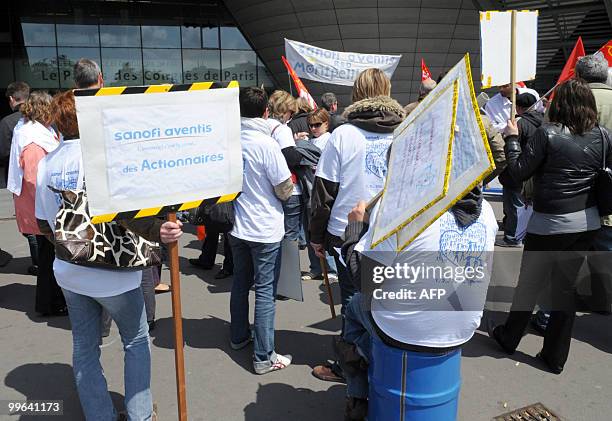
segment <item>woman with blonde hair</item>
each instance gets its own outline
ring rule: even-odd
[[[342,238],[348,223],[347,216],[357,201],[361,200],[368,201],[383,189],[387,168],[387,150],[392,141],[394,129],[398,127],[406,115],[402,106],[390,97],[391,83],[388,77],[379,69],[369,68],[359,74],[353,87],[352,97],[353,103],[344,111],[347,122],[334,130],[319,160],[315,176],[310,224],[310,236],[311,244],[318,256],[325,257],[325,250],[335,257],[340,288],[344,331],[344,314],[349,302],[357,290],[345,265],[340,259],[337,251],[343,244]],[[338,364],[316,366],[313,371],[315,377],[329,381],[342,381],[343,374]],[[365,397],[348,389],[347,412],[363,412]]]
[[[52,265],[54,258],[54,246],[41,233],[36,222],[35,209],[36,181],[39,161],[58,146],[58,138],[55,132],[50,126],[52,121],[51,112],[51,96],[45,91],[38,91],[30,94],[22,108],[23,120],[16,126],[12,143],[7,188],[13,193],[17,225],[20,232],[27,237],[30,244],[33,263],[37,268],[37,281],[35,311],[43,315],[66,315],[65,301],[53,275]]]
[[[301,225],[301,216],[304,205],[302,198],[303,191],[296,173],[300,171],[300,163],[302,159],[302,155],[296,149],[296,145],[292,131],[287,123],[298,110],[296,100],[292,95],[285,91],[277,90],[270,97],[268,101],[269,119],[269,123],[271,130],[271,135],[279,144],[284,157],[291,172],[291,176],[293,184],[293,194],[287,201],[283,202],[284,219],[285,229],[285,238],[292,240],[298,241],[300,236]]]

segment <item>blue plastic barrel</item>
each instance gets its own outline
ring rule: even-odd
[[[460,348],[445,355],[438,355],[406,351],[386,345],[378,337],[373,337],[371,359],[369,367],[369,406],[368,421],[455,421],[457,417],[458,400],[461,381],[460,371],[461,353]]]

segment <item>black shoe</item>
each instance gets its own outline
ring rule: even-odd
[[[542,351],[540,351],[536,356],[536,358],[540,360],[543,364],[544,363],[549,370],[551,372],[558,375],[562,373],[563,369],[563,367],[558,365],[549,363],[549,362],[544,355]]]
[[[0,267],[3,267],[7,265],[12,259],[12,255],[5,251],[0,249]]]
[[[344,419],[344,421],[365,421],[368,414],[368,400],[366,399],[350,397],[346,397],[346,401]]]
[[[36,276],[38,275],[38,266],[36,265],[32,265],[27,268],[27,272],[29,275]]]
[[[498,325],[496,326],[492,324],[488,326],[488,333],[491,338],[494,339],[506,354],[510,355],[514,354],[515,350],[509,349],[504,343],[502,337],[502,333],[503,325]]]
[[[209,270],[213,268],[215,266],[213,265],[206,265],[201,262],[198,258],[190,258],[188,260],[191,265],[198,267],[205,270]]]
[[[233,274],[234,273],[224,269],[221,269],[214,277],[214,279],[224,279],[229,277],[233,275]]]

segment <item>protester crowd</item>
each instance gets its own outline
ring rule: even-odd
[[[384,187],[393,132],[437,85],[431,78],[423,81],[417,101],[404,107],[392,98],[392,84],[384,72],[374,68],[361,72],[353,85],[352,100],[341,113],[334,93],[323,94],[318,109],[280,89],[268,96],[263,89],[250,87],[239,90],[243,171],[242,193],[225,212],[234,225],[208,224],[200,257],[189,262],[204,271],[214,268],[220,234],[223,238],[224,263],[216,279],[231,278],[229,346],[235,351],[251,347],[254,373],[263,374],[286,368],[293,359],[275,346],[275,303],[280,273],[282,240],[296,242],[302,250],[307,249],[310,270],[301,274],[303,282],[322,278],[325,271],[340,287],[342,329],[334,343],[334,363],[315,366],[312,374],[323,381],[347,382],[346,420],[364,420],[368,412],[368,365],[372,363],[372,341],[412,352],[436,355],[454,354],[472,337],[482,318],[483,306],[469,311],[409,311],[372,300],[369,292],[363,290],[363,279],[371,279],[371,266],[363,264],[371,244],[373,222],[378,205],[366,206]],[[503,190],[503,237],[496,240],[498,225],[491,207],[483,197],[483,185],[476,186],[419,235],[403,253],[397,253],[393,237],[375,247],[384,254],[376,263],[386,266],[426,263],[426,253],[436,251],[445,231],[479,230],[478,245],[492,265],[494,246],[524,247],[520,274],[510,314],[503,325],[489,327],[490,336],[506,353],[514,353],[531,318],[541,292],[550,286],[552,301],[548,310],[540,313],[539,327],[544,330],[544,345],[538,356],[553,373],[560,373],[567,361],[575,312],[578,271],[589,251],[612,251],[612,215],[601,215],[596,185],[602,164],[612,159],[609,129],[612,125],[612,95],[607,62],[598,56],[585,56],[576,64],[576,77],[558,85],[552,100],[541,98],[534,89],[504,85],[488,102],[479,103],[496,167]],[[18,230],[29,242],[32,264],[27,272],[37,276],[36,312],[46,316],[68,315],[72,326],[74,376],[84,415],[90,420],[156,420],[150,388],[151,372],[149,330],[155,327],[155,289],[161,270],[159,263],[140,272],[89,267],[55,257],[55,230],[62,191],[86,191],[73,90],[51,96],[43,91],[32,92],[24,82],[15,82],[8,87],[7,96],[14,113],[0,121],[0,148],[7,171],[8,189],[13,193]],[[112,319],[117,325],[125,349],[125,414],[116,414],[100,363],[100,342]],[[166,244],[179,240],[183,225],[150,217],[118,221],[122,227],[148,240]],[[598,300],[593,309],[610,313],[609,259],[588,255],[592,289]],[[104,83],[97,63],[83,58],[74,66],[75,89],[100,88]],[[255,290],[254,322],[249,324],[249,292]],[[513,89],[516,95],[516,123],[511,117]],[[6,265],[11,257],[2,252],[0,265]]]

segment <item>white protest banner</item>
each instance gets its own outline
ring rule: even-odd
[[[481,59],[481,77],[483,89],[511,83],[511,11],[488,11],[480,13]],[[516,81],[522,81],[533,80],[536,76],[538,11],[517,11],[516,32],[516,43],[517,47],[516,58]]]
[[[216,198],[220,201],[232,200],[242,187],[242,161],[240,141],[240,118],[237,82],[231,82],[227,88],[219,88],[210,81],[188,85],[159,85],[147,87],[115,88],[102,88],[98,90],[75,91],[84,167],[90,214],[97,217],[94,222],[110,221],[128,212],[128,217],[136,217],[158,215],[170,210],[183,210],[196,207],[205,199]]]
[[[436,93],[427,107],[423,107],[416,113],[411,113],[411,122],[403,126],[403,130],[395,134],[391,150],[386,181],[376,219],[373,232],[372,243],[373,247],[385,240],[408,224],[420,214],[443,198],[448,189],[452,158],[452,150],[458,94],[458,82]]]
[[[444,197],[420,214],[396,234],[398,250],[402,250],[439,217],[477,185],[495,168],[485,131],[480,116],[479,109],[474,91],[469,58],[467,53],[464,58],[448,72],[444,78],[437,86],[417,107],[394,132],[400,134],[406,125],[411,124],[421,110],[425,109],[436,98],[436,94],[458,81],[458,95],[455,130],[452,145],[452,158],[450,178],[447,191]]]
[[[332,84],[352,86],[359,73],[368,68],[377,68],[383,71],[390,79],[398,65],[402,55],[390,55],[368,54],[332,51],[296,41],[285,39],[285,56],[297,75],[301,78]]]

